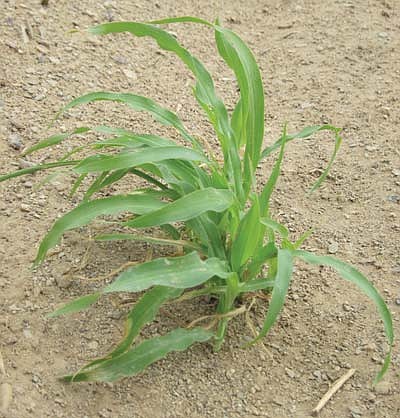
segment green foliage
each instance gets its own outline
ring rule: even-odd
[[[244,310],[237,307],[247,292],[272,291],[269,306],[262,329],[250,344],[255,343],[267,334],[278,318],[284,304],[292,276],[294,262],[298,259],[314,264],[332,266],[344,279],[353,283],[375,303],[383,321],[389,345],[393,346],[393,331],[391,315],[383,299],[369,281],[353,267],[332,257],[318,256],[298,249],[311,232],[307,232],[295,242],[290,242],[288,230],[270,216],[270,200],[279,176],[286,144],[295,139],[306,139],[320,131],[332,132],[335,137],[334,151],[326,168],[311,190],[315,190],[327,176],[341,143],[340,129],[330,125],[310,126],[295,134],[288,134],[286,124],[281,136],[276,142],[262,150],[264,135],[264,99],[262,79],[253,54],[237,34],[221,26],[194,17],[181,17],[147,23],[115,22],[99,25],[89,29],[90,33],[101,35],[126,31],[136,37],[152,37],[161,48],[177,55],[194,75],[196,82],[193,91],[195,98],[213,126],[222,151],[223,163],[218,162],[186,129],[177,115],[148,98],[128,93],[96,92],[79,97],[67,104],[57,116],[74,107],[101,100],[120,102],[136,110],[150,113],[158,123],[175,128],[186,145],[155,135],[142,134],[109,126],[81,127],[70,133],[51,136],[25,151],[25,155],[59,144],[75,135],[97,132],[107,135],[107,139],[76,147],[58,161],[36,166],[0,176],[0,181],[59,167],[78,175],[71,189],[71,195],[75,194],[86,178],[95,177],[84,194],[82,203],[56,221],[41,243],[34,266],[43,262],[49,250],[57,244],[66,231],[87,225],[98,216],[126,213],[130,219],[115,221],[126,232],[97,235],[96,240],[133,240],[183,248],[183,255],[155,259],[125,269],[104,289],[68,303],[50,315],[54,317],[86,309],[107,292],[146,292],[127,315],[125,336],[113,351],[103,358],[95,360],[73,375],[64,377],[66,381],[113,380],[141,372],[144,368],[173,351],[184,350],[194,343],[212,340],[216,349],[221,348],[230,319]],[[219,54],[236,75],[240,96],[231,115],[217,94],[212,78],[202,63],[180,44],[177,39],[158,25],[179,22],[190,22],[204,25],[213,30]],[[162,305],[201,296],[211,295],[218,300],[216,311],[209,326],[174,330],[162,336],[134,344],[143,327],[153,321]],[[96,194],[129,175],[138,176],[148,183],[148,188],[104,198],[92,198]],[[278,154],[269,178],[258,194],[255,172],[261,160],[278,150]],[[133,229],[159,227],[167,234],[163,237],[137,233]],[[390,364],[390,350],[377,379],[381,379]],[[71,156],[81,152],[89,153],[85,158],[70,160]]]

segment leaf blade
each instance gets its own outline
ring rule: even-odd
[[[190,193],[174,201],[155,211],[141,216],[124,224],[127,226],[138,228],[156,226],[179,221],[186,221],[195,218],[208,211],[222,212],[231,206],[233,202],[233,195],[229,190],[223,189],[205,188]]]
[[[277,266],[278,267],[274,285],[272,292],[271,299],[267,314],[262,328],[259,334],[251,343],[252,344],[258,341],[266,335],[277,320],[285,301],[293,270],[293,257],[291,251],[284,249],[278,249]]]
[[[159,285],[164,286],[182,289],[198,286],[214,276],[225,277],[227,274],[227,269],[225,263],[216,258],[210,258],[203,261],[195,251],[184,256],[169,258],[160,258],[129,268],[119,275],[117,279],[103,290],[103,293],[120,292],[136,292],[144,290],[150,287]]]
[[[357,285],[359,289],[373,301],[377,308],[383,322],[386,336],[389,344],[390,349],[385,358],[384,364],[375,379],[374,384],[380,381],[386,372],[389,366],[391,357],[391,352],[394,341],[393,323],[391,313],[382,297],[375,288],[362,273],[350,265],[335,258],[330,256],[319,256],[309,252],[301,250],[297,250],[292,254],[311,264],[328,266],[334,269],[345,279]]]
[[[201,154],[195,150],[178,146],[168,146],[164,147],[156,147],[140,149],[137,151],[133,151],[122,153],[115,155],[108,155],[100,154],[88,157],[80,162],[73,170],[79,174],[83,174],[91,172],[99,172],[132,168],[145,164],[152,163],[156,163],[161,161],[177,159],[176,160],[196,161],[206,163],[207,159]]]
[[[111,382],[126,376],[133,376],[137,374],[153,363],[164,357],[169,353],[173,351],[183,351],[196,342],[204,342],[212,338],[213,333],[202,328],[184,329],[178,328],[163,336],[146,340],[131,350],[117,357],[102,363],[97,367],[91,370],[73,375],[63,377],[67,381],[106,381]]]
[[[125,211],[141,214],[160,208],[164,203],[157,199],[144,193],[143,194],[119,195],[87,202],[80,205],[66,214],[55,222],[53,226],[42,241],[39,247],[38,253],[34,262],[35,267],[43,261],[49,249],[57,245],[61,237],[65,231],[85,225],[98,216],[103,215],[111,215]]]

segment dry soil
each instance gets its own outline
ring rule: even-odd
[[[144,20],[179,15],[195,15],[210,19],[219,16],[223,24],[235,30],[251,46],[261,68],[266,94],[266,144],[275,140],[286,121],[291,133],[309,124],[331,123],[343,128],[343,146],[329,178],[321,189],[309,197],[306,192],[326,164],[334,143],[328,134],[289,145],[283,171],[272,205],[274,216],[287,224],[295,237],[312,226],[316,229],[306,248],[322,254],[332,253],[353,264],[369,277],[383,295],[393,315],[395,330],[400,334],[400,210],[399,99],[400,93],[400,4],[399,0],[325,0],[173,1],[113,0],[50,1],[46,8],[37,0],[0,0],[0,152],[1,174],[37,161],[49,161],[67,151],[72,142],[21,160],[21,148],[31,145],[50,133],[69,131],[74,126],[105,123],[145,132],[175,133],[158,127],[151,119],[120,106],[100,104],[75,109],[48,130],[47,125],[61,106],[78,95],[95,90],[129,91],[147,95],[179,113],[190,131],[214,144],[212,131],[189,93],[194,81],[185,67],[173,56],[160,51],[153,42],[124,35],[95,38],[80,34],[70,35],[68,31],[110,20]],[[128,307],[120,305],[121,299],[107,299],[86,313],[50,320],[45,315],[62,302],[95,289],[99,283],[85,278],[101,276],[129,260],[140,260],[148,255],[148,248],[134,244],[94,244],[88,239],[99,225],[66,234],[61,246],[38,271],[28,269],[41,239],[57,216],[75,206],[82,195],[67,199],[71,179],[62,175],[37,188],[44,175],[35,175],[0,184],[0,350],[6,367],[0,383],[12,385],[13,393],[5,418],[46,417],[119,417],[123,418],[182,417],[268,417],[272,418],[307,417],[331,384],[351,367],[357,372],[319,414],[323,418],[400,417],[399,350],[395,345],[392,365],[384,381],[374,389],[371,384],[387,349],[382,326],[373,304],[356,289],[327,269],[311,268],[298,263],[286,306],[278,323],[263,344],[245,350],[239,347],[252,334],[241,316],[233,320],[223,351],[215,354],[208,345],[197,345],[187,352],[170,355],[141,375],[112,384],[63,384],[56,378],[107,352],[123,331],[123,319]],[[231,109],[237,97],[233,75],[217,57],[211,33],[205,28],[188,25],[168,27],[211,70],[223,98]],[[185,324],[210,309],[205,300],[165,310],[144,334],[155,335],[176,324]],[[261,326],[267,302],[259,300],[250,315],[256,326]],[[266,177],[272,160],[267,160],[259,175]],[[133,185],[125,182],[120,187],[129,190]]]

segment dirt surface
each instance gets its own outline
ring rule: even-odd
[[[160,132],[174,136],[174,132],[159,128],[151,119],[120,106],[100,104],[74,109],[47,132],[46,127],[58,109],[70,99],[93,90],[129,91],[149,96],[179,113],[190,131],[212,142],[212,131],[190,95],[191,75],[174,56],[160,52],[153,42],[124,35],[96,38],[66,33],[72,28],[82,28],[112,19],[141,21],[175,15],[195,15],[213,20],[218,15],[223,24],[234,29],[249,43],[262,69],[266,93],[266,144],[275,140],[286,120],[291,133],[306,125],[329,122],[343,128],[344,143],[333,170],[324,186],[310,197],[305,194],[326,163],[334,142],[326,135],[289,145],[282,176],[273,201],[273,212],[297,236],[313,225],[315,232],[306,247],[321,254],[334,253],[340,258],[353,263],[375,283],[393,313],[395,330],[400,334],[400,164],[398,127],[400,123],[400,3],[396,0],[354,0],[186,1],[49,1],[49,7],[42,7],[39,0],[2,0],[0,6],[0,158],[2,174],[25,164],[17,148],[31,145],[50,133],[63,132],[76,126],[104,123],[145,132]],[[320,413],[321,418],[400,417],[399,356],[398,344],[394,349],[392,365],[384,381],[374,389],[370,386],[387,349],[381,323],[370,301],[328,269],[311,268],[298,263],[284,314],[263,344],[246,350],[239,347],[252,334],[241,316],[232,321],[228,337],[221,352],[214,354],[209,345],[197,345],[187,352],[173,354],[139,376],[110,384],[61,384],[56,377],[77,369],[87,361],[106,353],[123,332],[123,318],[128,306],[120,306],[121,299],[107,299],[85,313],[51,320],[45,315],[64,301],[94,290],[100,283],[83,278],[101,276],[129,260],[143,260],[148,248],[133,244],[91,244],[88,239],[96,227],[66,234],[63,244],[38,271],[29,271],[38,243],[58,215],[75,206],[81,195],[68,200],[69,177],[58,176],[39,189],[35,188],[44,175],[36,175],[0,184],[0,347],[6,374],[1,379],[12,386],[13,396],[5,418],[46,417],[121,417],[125,418],[176,417],[307,417],[331,384],[351,367],[358,371]],[[191,25],[169,27],[195,55],[200,57],[215,77],[220,94],[232,109],[237,94],[232,74],[217,57],[209,30]],[[187,323],[210,309],[205,300],[165,310],[144,335],[156,335],[173,326]],[[73,143],[33,155],[28,161],[48,161],[65,153]],[[267,304],[259,300],[251,314],[252,321],[260,327]],[[264,176],[270,168],[272,160],[265,163]],[[133,186],[125,182],[120,187],[128,189]]]

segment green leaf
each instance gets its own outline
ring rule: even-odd
[[[122,340],[113,351],[104,357],[93,361],[80,370],[82,371],[86,371],[103,362],[120,355],[128,350],[144,326],[154,320],[160,308],[166,301],[179,297],[184,292],[180,289],[171,288],[162,286],[157,286],[147,291],[134,306],[129,313],[125,325],[125,334]]]
[[[293,255],[302,259],[308,263],[312,264],[329,266],[336,270],[344,279],[356,284],[361,291],[365,294],[374,302],[383,321],[386,335],[390,348],[389,352],[386,357],[382,368],[375,379],[375,383],[379,382],[386,372],[389,366],[391,357],[391,352],[394,340],[393,324],[391,314],[384,300],[372,284],[365,276],[352,266],[333,257],[327,256],[318,256],[306,251],[298,250],[292,253]]]
[[[262,328],[258,336],[251,342],[252,344],[258,341],[267,334],[276,321],[283,307],[290,282],[292,276],[293,266],[293,256],[291,251],[284,249],[279,249],[277,259],[277,272],[269,306],[267,314]]]
[[[197,140],[196,140],[187,132],[178,116],[174,113],[158,105],[157,103],[150,99],[145,97],[128,93],[98,92],[94,92],[78,97],[70,102],[57,114],[55,119],[57,119],[61,114],[74,107],[96,101],[110,101],[121,102],[138,111],[147,111],[159,122],[164,125],[174,127],[182,136],[184,138],[191,143],[196,144],[200,147]],[[96,29],[105,25],[100,25],[90,29],[88,30],[94,33]],[[113,24],[105,24],[109,26]]]
[[[341,136],[339,135],[338,130],[335,134],[335,147],[327,166],[321,175],[311,188],[310,191],[311,192],[315,191],[320,186],[327,176],[335,160],[337,153],[339,150],[342,140]]]
[[[267,279],[254,279],[246,282],[241,283],[239,290],[241,294],[242,293],[254,292],[260,290],[271,289],[273,288],[275,284],[275,280]]]
[[[222,148],[225,160],[230,167],[230,179],[235,186],[239,195],[242,193],[241,173],[237,168],[240,162],[236,147],[232,147],[235,143],[234,134],[230,125],[227,111],[221,99],[217,96],[212,78],[209,73],[201,62],[178,43],[174,36],[156,26],[143,23],[131,22],[113,22],[96,26],[89,29],[90,33],[103,35],[111,33],[129,32],[133,35],[140,37],[148,36],[152,38],[156,41],[160,48],[175,53],[187,66],[192,71],[196,78],[196,85],[194,90],[194,94],[200,105],[206,113],[216,132]],[[186,17],[177,19],[201,23],[208,23],[200,19]],[[202,149],[200,142],[196,142],[196,146],[200,149]],[[235,172],[235,176],[232,171],[232,167],[236,167]],[[172,23],[172,19],[168,22]]]
[[[235,74],[240,88],[240,99],[234,114],[239,112],[242,123],[239,125],[234,122],[233,126],[240,126],[240,131],[235,133],[241,143],[246,145],[245,158],[245,163],[248,156],[252,167],[248,167],[253,173],[257,167],[260,155],[264,132],[264,98],[263,85],[259,68],[251,51],[238,35],[230,30],[216,25],[215,30],[216,40],[219,52],[222,57]],[[248,180],[251,178],[252,174],[246,176]]]
[[[266,245],[258,248],[253,258],[247,267],[246,274],[247,279],[251,279],[255,277],[260,271],[265,262],[272,259],[277,257],[277,249],[274,242],[270,242]]]
[[[181,17],[167,18],[158,20],[154,20],[147,23],[152,24],[162,24],[181,23],[198,23],[213,27],[213,24],[203,19],[191,16],[183,16]]]
[[[48,317],[54,317],[66,314],[70,314],[86,309],[93,304],[100,298],[101,294],[102,293],[98,292],[92,294],[86,295],[80,298],[76,299],[69,303],[65,304],[65,305],[49,314],[48,313]]]
[[[263,150],[260,160],[270,155],[273,151],[282,146],[283,142],[287,142],[296,139],[305,139],[310,137],[315,133],[327,130],[335,133],[335,145],[334,150],[327,166],[322,174],[314,184],[310,190],[311,193],[316,190],[321,184],[325,179],[328,174],[335,159],[338,151],[340,147],[342,140],[339,134],[341,130],[340,128],[337,128],[331,125],[317,125],[315,126],[310,126],[305,128],[301,131],[295,134],[287,135],[282,135],[282,137],[272,145]]]
[[[186,221],[195,218],[208,211],[222,212],[230,207],[233,202],[233,196],[231,191],[222,189],[206,188],[207,189],[197,190],[174,201],[155,211],[139,217],[131,221],[126,222],[125,225],[137,228],[156,226],[179,221]]]
[[[190,241],[168,239],[142,235],[136,234],[129,234],[116,233],[112,234],[104,234],[96,236],[94,240],[104,241],[128,240],[146,242],[154,244],[163,245],[168,245],[189,248],[193,250],[201,251],[201,247],[195,243]]]
[[[129,132],[124,132],[124,135],[118,137],[100,141],[95,144],[96,147],[116,146],[131,147],[137,147],[141,145],[145,145],[150,147],[169,146],[176,146],[177,144],[173,141],[167,138],[155,135],[145,134],[134,134]]]
[[[102,199],[94,200],[80,205],[56,221],[41,243],[34,264],[35,267],[43,261],[49,249],[57,245],[61,237],[65,231],[82,226],[87,224],[96,217],[102,215],[112,215],[125,211],[137,214],[141,214],[156,210],[166,204],[157,199],[144,193],[139,193],[135,194],[114,196]]]
[[[53,135],[43,140],[31,147],[24,151],[23,156],[24,156],[28,155],[38,150],[59,144],[60,143],[66,139],[72,136],[72,135],[85,133],[91,130],[87,127],[80,127],[69,133]]]
[[[26,168],[19,170],[3,175],[0,176],[0,182],[13,178],[28,174],[32,174],[38,171],[40,171],[59,167],[66,166],[74,165],[78,164],[81,160],[76,160],[72,161],[62,161],[44,164],[37,165],[32,167]]]
[[[89,157],[81,161],[81,163],[73,170],[80,174],[91,172],[107,171],[124,169],[139,166],[148,163],[155,163],[160,161],[172,159],[207,162],[207,159],[200,153],[192,149],[176,146],[169,146],[165,147],[157,147],[140,149],[136,151],[127,152],[116,155],[104,155],[102,154]]]
[[[106,381],[111,382],[126,376],[133,376],[139,373],[151,364],[164,357],[169,353],[173,351],[183,351],[196,342],[204,342],[213,337],[213,333],[202,328],[184,329],[178,328],[163,336],[150,339],[143,342],[131,350],[117,357],[101,363],[99,366],[91,370],[64,377],[64,380],[71,382],[86,381]]]
[[[260,224],[260,208],[258,199],[255,199],[253,205],[241,220],[235,237],[232,244],[231,255],[231,263],[233,271],[239,271],[240,267],[246,263],[249,258],[253,256],[259,241],[259,235],[261,231]]]
[[[303,128],[300,132],[293,134],[288,134],[284,137],[282,134],[281,138],[272,145],[264,149],[262,152],[260,160],[265,158],[271,154],[271,153],[277,149],[279,149],[284,141],[287,142],[296,139],[306,139],[318,132],[327,130],[336,133],[340,132],[340,129],[335,127],[331,125],[325,124],[327,125],[320,125],[310,126]]]
[[[285,137],[286,139],[286,126],[285,124],[283,131],[281,146],[280,152],[278,158],[275,163],[270,176],[269,176],[268,180],[263,189],[260,198],[260,211],[262,216],[268,216],[270,198],[275,187],[280,174],[281,166],[284,154],[285,146],[286,142]]]
[[[159,258],[130,268],[119,275],[117,279],[103,290],[104,293],[117,292],[137,292],[153,286],[159,285],[183,289],[198,286],[214,276],[222,277],[226,277],[227,273],[227,266],[223,262],[216,258],[212,258],[202,261],[196,251],[184,256],[169,258]]]
[[[261,223],[274,231],[278,232],[282,237],[283,238],[288,238],[289,232],[285,226],[269,218],[263,218],[259,219]]]

